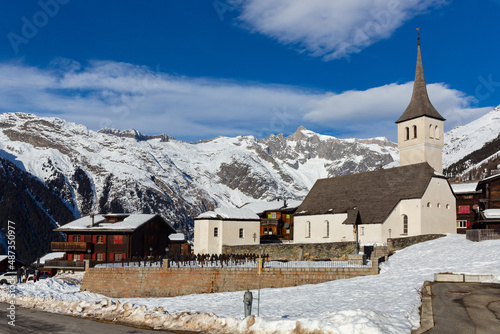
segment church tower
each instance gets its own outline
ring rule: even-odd
[[[442,151],[444,144],[444,119],[432,105],[429,99],[427,92],[422,63],[420,47],[420,37],[418,37],[418,46],[416,70],[413,91],[410,103],[402,115],[396,122],[398,125],[398,147],[400,151],[400,166],[426,162],[438,173],[442,173]]]

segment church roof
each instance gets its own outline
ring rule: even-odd
[[[414,84],[411,100],[405,111],[396,122],[397,123],[413,119],[418,117],[425,116],[444,121],[445,120],[434,107],[430,101],[427,91],[422,63],[420,47],[420,38],[418,38],[418,44],[417,61]]]
[[[345,213],[349,214],[344,224],[351,224],[355,222],[363,224],[370,224],[383,223],[392,211],[401,200],[421,198],[426,190],[432,177],[437,177],[446,180],[444,176],[435,174],[434,170],[427,162],[416,164],[381,170],[318,180],[297,210],[295,216]]]

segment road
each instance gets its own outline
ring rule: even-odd
[[[424,333],[449,334],[467,333],[488,334],[495,334],[500,333],[500,284],[474,283],[436,283],[432,285],[432,301],[435,327]]]
[[[128,326],[102,322],[59,314],[46,312],[38,310],[23,308],[16,306],[15,311],[15,327],[8,324],[10,320],[8,316],[10,312],[8,308],[11,304],[4,303],[0,303],[0,333],[4,334],[11,333],[53,333],[76,334],[94,334],[98,333],[113,334],[143,334],[161,333],[172,334],[192,334],[195,332],[179,331],[163,331],[138,328]]]

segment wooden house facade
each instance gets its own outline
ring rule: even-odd
[[[52,251],[67,252],[63,261],[76,261],[91,260],[95,263],[110,262],[140,258],[145,258],[149,256],[165,256],[168,248],[176,249],[168,237],[176,232],[161,216],[152,214],[105,214],[88,216],[75,220],[55,230],[66,234],[67,242],[55,242],[51,244]]]
[[[477,227],[477,223],[479,211],[479,205],[481,196],[481,191],[477,190],[478,181],[468,182],[452,183],[451,185],[456,198],[456,214],[457,234],[465,234],[468,229],[472,229]]]
[[[287,240],[289,241],[293,240],[294,213],[298,207],[288,207],[285,200],[283,207],[274,209],[266,210],[259,215],[261,218],[260,229],[261,241],[262,243],[275,241],[278,240]]]
[[[478,228],[489,229],[500,229],[500,174],[496,174],[478,182],[477,190],[481,192],[481,197],[479,200],[479,206],[480,210],[477,222]]]

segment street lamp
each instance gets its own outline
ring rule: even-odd
[[[150,252],[150,258],[152,256],[152,252],[153,248],[151,247],[149,248]]]

